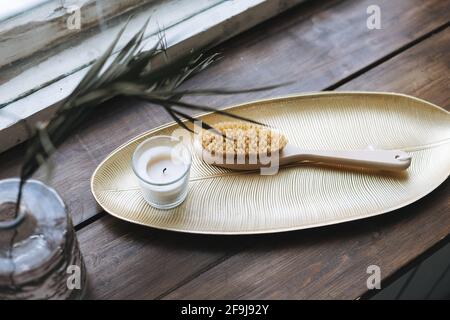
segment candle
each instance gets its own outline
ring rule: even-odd
[[[155,136],[144,141],[137,147],[133,155],[132,164],[134,172],[138,179],[143,197],[151,205],[159,209],[169,209],[177,206],[183,202],[187,195],[191,156],[187,148],[177,138],[168,136]]]

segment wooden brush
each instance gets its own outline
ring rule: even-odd
[[[385,150],[373,149],[333,151],[323,150],[303,150],[293,145],[287,143],[286,137],[278,131],[270,128],[245,122],[220,122],[213,126],[218,132],[210,130],[202,130],[200,142],[195,144],[195,151],[204,159],[215,159],[215,161],[206,161],[215,165],[235,170],[252,170],[271,165],[260,160],[264,157],[278,157],[277,165],[284,165],[302,161],[308,161],[354,167],[396,171],[405,170],[410,166],[411,158],[406,152],[399,150]]]

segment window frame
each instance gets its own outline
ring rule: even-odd
[[[203,5],[208,1],[213,5],[206,7],[198,8],[198,12],[184,17],[174,17],[172,23],[162,27],[167,41],[168,53],[174,60],[194,50],[210,45],[215,45],[306,0],[224,0],[220,1],[204,0]],[[52,81],[41,84],[27,92],[21,92],[6,104],[0,106],[0,153],[28,139],[27,129],[23,124],[24,119],[29,125],[48,119],[57,106],[69,95],[87,71],[96,57],[90,61],[65,72],[61,71]],[[144,7],[140,7],[137,13],[128,24],[126,33],[123,37],[123,42],[119,43],[117,51],[141,26],[149,15],[159,9],[163,12],[173,12],[169,5],[185,6],[184,8],[192,10],[192,0],[168,0],[164,1],[152,1],[146,2]],[[33,70],[26,70],[0,86],[0,97],[2,89],[9,92],[7,85],[15,81],[17,89],[27,81],[26,73],[34,75]],[[154,21],[149,27],[144,37],[148,46],[152,45],[156,39],[157,28],[162,28],[158,21]],[[103,37],[105,47],[126,21],[123,20],[107,31],[111,37]],[[62,50],[61,54],[77,62],[78,56],[70,51]],[[37,65],[34,72],[36,76],[49,68]],[[46,60],[47,65],[56,59],[52,56]],[[92,0],[74,0],[88,3]],[[52,62],[58,63],[58,59]],[[104,50],[100,50],[99,55]]]

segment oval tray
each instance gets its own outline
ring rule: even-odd
[[[104,210],[116,217],[130,222],[162,229],[185,232],[211,234],[249,234],[287,231],[327,225],[375,216],[408,205],[426,195],[446,180],[450,172],[450,113],[445,110],[425,101],[401,94],[356,92],[325,92],[285,97],[253,102],[228,108],[228,111],[266,123],[282,130],[290,142],[306,149],[363,149],[370,145],[387,149],[402,149],[412,155],[412,164],[408,170],[399,174],[380,174],[361,170],[351,171],[310,164],[283,168],[275,176],[263,176],[253,172],[234,172],[205,164],[194,155],[187,199],[177,208],[166,211],[152,208],[143,199],[131,167],[131,156],[136,146],[143,140],[154,135],[170,135],[173,130],[180,128],[177,124],[171,123],[142,134],[113,151],[98,167],[92,176],[91,187],[94,197]],[[210,124],[224,120],[223,116],[210,113],[199,117]]]

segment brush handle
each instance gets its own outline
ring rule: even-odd
[[[288,163],[305,160],[316,162],[364,168],[397,171],[406,169],[410,166],[411,158],[407,153],[399,150],[369,150],[328,151],[301,151],[295,154],[287,155],[283,158],[283,162]]]

